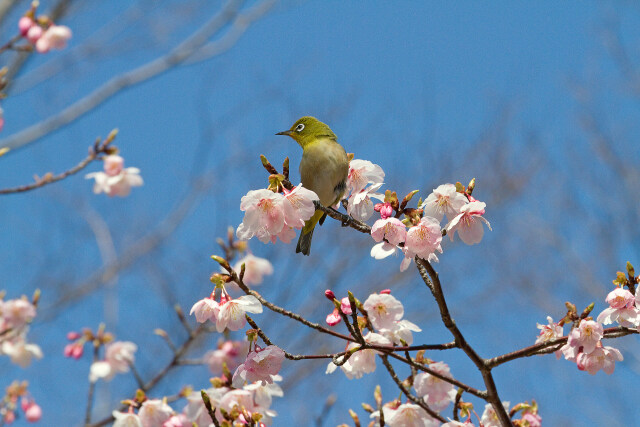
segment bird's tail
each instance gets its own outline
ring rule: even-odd
[[[304,256],[305,255],[309,255],[312,238],[314,229],[316,225],[325,212],[317,210],[314,214],[310,219],[306,221],[305,225],[302,229],[297,245],[296,249],[296,253],[302,252]]]

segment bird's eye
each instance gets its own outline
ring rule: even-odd
[[[295,131],[300,132],[304,129],[305,125],[301,123],[299,124],[298,125],[297,127],[296,125]]]

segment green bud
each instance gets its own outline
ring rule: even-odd
[[[217,262],[224,268],[228,271],[231,271],[231,268],[229,264],[225,259],[221,257],[216,255],[212,255],[211,258],[212,259]]]
[[[462,193],[466,192],[464,187],[460,182],[456,182],[455,187],[457,192]]]
[[[370,405],[366,403],[361,403],[362,407],[365,411],[369,413],[373,413],[375,411],[373,407]]]
[[[628,260],[626,266],[627,272],[629,277],[634,277],[635,275],[635,271],[633,266]]]
[[[374,399],[376,403],[377,406],[380,407],[382,406],[382,398],[381,387],[378,385],[376,385],[374,392]]]
[[[353,420],[356,427],[360,427],[361,426],[360,421],[356,413],[356,412],[351,409],[349,409],[349,414]]]
[[[471,195],[475,187],[476,178],[473,178],[470,182],[468,186],[467,187],[467,192],[470,196]]]

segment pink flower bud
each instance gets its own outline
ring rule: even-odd
[[[26,36],[29,30],[34,24],[34,22],[32,18],[25,16],[24,16],[18,21],[18,26],[20,33],[23,37]]]
[[[333,301],[335,299],[335,295],[334,292],[328,289],[328,290],[325,291],[325,297],[331,301]]]
[[[43,33],[43,32],[42,28],[38,25],[33,25],[32,27],[28,29],[26,36],[28,40],[32,43],[36,43],[41,37]]]
[[[383,294],[391,294],[391,290],[389,289],[385,289],[383,290],[382,290],[378,293]]]
[[[330,326],[334,326],[341,322],[341,317],[339,313],[337,308],[335,308],[332,313],[327,316],[326,319],[326,323]]]
[[[74,344],[67,344],[64,348],[64,349],[63,353],[65,357],[72,357],[73,350],[74,346]]]
[[[4,421],[6,424],[10,424],[14,422],[16,417],[14,412],[12,411],[8,411],[4,416]]]
[[[42,415],[42,411],[40,406],[34,403],[25,411],[25,416],[28,422],[36,422],[40,420]]]
[[[83,353],[83,346],[78,344],[76,345],[75,345],[71,354],[71,357],[77,360],[78,359],[82,357]]]
[[[27,410],[33,403],[29,398],[25,397],[24,396],[21,400],[21,409],[26,412]]]
[[[72,341],[74,341],[80,338],[81,334],[75,331],[69,331],[67,335],[67,340]]]
[[[341,310],[344,314],[351,315],[352,313],[351,305],[348,297],[345,297],[341,299]]]

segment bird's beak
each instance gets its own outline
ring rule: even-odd
[[[292,132],[291,130],[288,130],[284,131],[276,133],[276,135],[284,135],[291,136]]]

